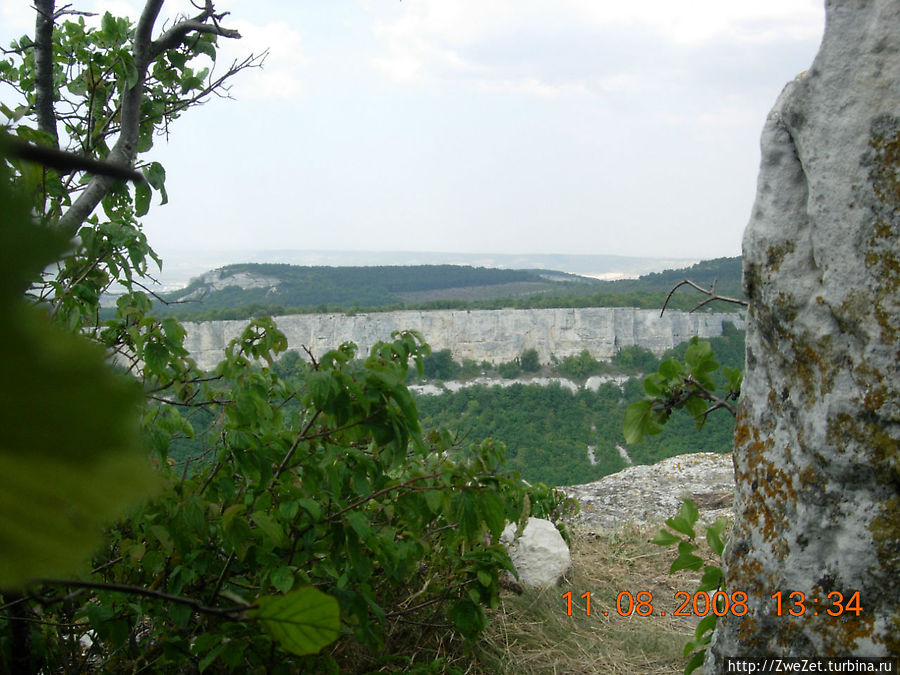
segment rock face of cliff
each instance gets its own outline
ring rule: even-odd
[[[611,358],[621,346],[640,345],[658,354],[694,336],[715,337],[722,335],[722,322],[732,322],[737,329],[744,326],[743,315],[731,313],[692,314],[672,311],[660,317],[658,311],[629,308],[583,308],[577,309],[482,310],[461,311],[406,311],[349,315],[339,314],[297,315],[277,317],[277,325],[287,336],[290,349],[301,350],[304,345],[317,355],[350,341],[357,344],[364,355],[377,340],[389,340],[393,330],[419,330],[434,350],[450,349],[457,360],[470,359],[495,363],[510,361],[527,349],[536,349],[543,364],[549,362],[552,354],[559,358],[578,354],[586,348],[596,358]],[[247,321],[214,321],[198,323],[184,323],[187,333],[185,346],[201,368],[210,369],[221,359],[227,342],[239,335]]]
[[[727,588],[750,594],[749,612],[743,617],[723,617],[707,658],[706,673],[724,673],[726,656],[895,655],[900,653],[900,334],[900,4],[895,0],[828,0],[825,38],[810,71],[787,85],[766,122],[762,137],[762,160],[755,206],[744,237],[744,288],[751,303],[747,328],[747,363],[734,443],[736,489],[734,534],[725,554]],[[801,591],[807,597],[799,616],[777,615],[773,593]],[[834,617],[826,612],[841,592],[845,608],[854,608],[857,591],[859,609]]]

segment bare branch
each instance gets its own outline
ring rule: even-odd
[[[689,279],[685,278],[671,289],[665,301],[661,310],[660,317],[662,317],[667,306],[675,291],[683,285],[688,285],[709,296],[708,298],[700,303],[689,311],[692,312],[715,300],[719,300],[748,307],[750,303],[745,300],[716,294],[716,287],[717,279],[714,279],[710,288],[706,289],[700,286]]]
[[[34,145],[7,135],[5,142],[14,156],[24,160],[37,163],[57,170],[61,172],[83,171],[115,179],[125,179],[143,183],[143,174],[126,166],[121,166],[49,147]]]
[[[74,580],[43,579],[38,582],[42,584],[103,591],[109,591],[154,598],[188,606],[199,613],[237,618],[242,618],[245,612],[256,608],[256,605],[248,604],[222,608],[218,607],[210,607],[195,599],[170,594],[141,587],[119,584]]]

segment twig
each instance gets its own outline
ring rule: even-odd
[[[146,588],[121,584],[114,584],[77,580],[43,579],[37,583],[48,585],[83,588],[94,590],[116,592],[154,598],[188,606],[199,613],[238,618],[242,616],[244,612],[257,608],[257,606],[250,604],[221,608],[207,606],[198,600],[182,596],[178,596]]]
[[[750,303],[746,300],[718,295],[716,291],[717,278],[713,280],[711,287],[708,289],[703,288],[689,279],[685,278],[671,289],[665,301],[661,310],[660,317],[662,317],[668,303],[676,290],[683,285],[688,285],[711,297],[709,297],[697,305],[689,311],[692,312],[715,300],[719,300],[748,307]]]

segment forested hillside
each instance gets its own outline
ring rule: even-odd
[[[241,319],[256,316],[313,313],[415,309],[474,309],[631,306],[643,308],[661,307],[672,287],[686,277],[707,288],[718,278],[717,291],[721,294],[740,297],[741,259],[734,257],[705,261],[687,268],[656,273],[629,280],[606,281],[548,270],[506,270],[447,265],[353,267],[308,267],[268,264],[231,265],[205,274],[194,280],[184,289],[166,295],[158,310],[191,320]],[[675,309],[691,309],[704,297],[695,290],[682,290],[673,297],[669,306]],[[734,311],[736,306],[715,301],[704,308],[709,311]]]
[[[612,382],[605,383],[595,392],[583,388],[576,394],[558,385],[546,386],[517,384],[507,387],[479,385],[437,395],[416,397],[425,428],[443,426],[458,434],[464,445],[490,437],[506,444],[509,467],[519,471],[526,480],[554,485],[568,485],[589,482],[620,470],[627,465],[615,446],[624,447],[634,464],[651,464],[668,457],[698,451],[731,452],[734,419],[726,414],[713,415],[702,429],[698,430],[688,415],[672,415],[664,434],[646,437],[640,444],[626,445],[621,426],[625,408],[644,396],[642,377],[634,376],[621,388]],[[744,368],[744,333],[726,323],[723,337],[710,340],[718,360],[729,367]],[[683,343],[661,357],[682,359],[689,343]],[[655,370],[656,364],[641,362],[644,372]],[[593,447],[594,464],[588,459],[588,446]]]

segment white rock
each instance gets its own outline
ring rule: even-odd
[[[511,559],[519,575],[519,582],[526,587],[545,587],[555,585],[571,566],[571,558],[568,546],[553,523],[547,520],[530,517],[520,537],[515,540],[516,524],[506,526],[501,536],[501,540],[507,547]]]
[[[751,304],[747,322],[747,361],[733,452],[736,482],[734,531],[725,551],[725,588],[749,593],[744,616],[723,616],[707,656],[706,673],[712,675],[729,672],[726,656],[898,656],[900,584],[900,359],[900,11],[899,0],[828,0],[824,41],[809,71],[785,86],[763,129],[757,196],[743,242],[744,287]],[[804,593],[803,610],[777,614],[772,594]],[[828,617],[836,592],[862,611]]]

